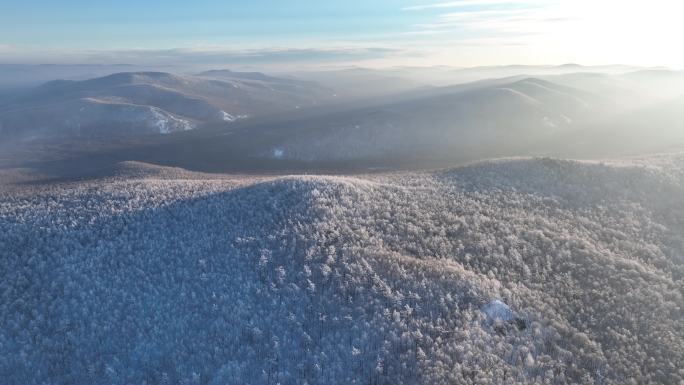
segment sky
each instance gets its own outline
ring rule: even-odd
[[[522,0],[443,0],[279,0],[221,1],[137,0],[100,1],[94,0],[0,0],[0,63],[25,63],[232,64],[248,66],[324,66],[347,65],[383,66],[404,65],[441,65],[464,66],[517,64],[561,64],[565,63],[654,65],[684,68],[684,50],[680,49],[684,28],[684,0]]]

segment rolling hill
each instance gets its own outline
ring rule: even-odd
[[[287,77],[275,77],[259,73],[215,70],[188,77],[161,73],[126,73],[85,81],[54,81],[37,88],[31,95],[0,107],[0,132],[3,137],[1,165],[25,165],[57,172],[57,178],[81,169],[78,164],[111,167],[113,163],[130,160],[214,172],[278,172],[360,170],[384,168],[427,168],[501,156],[542,155],[591,158],[669,150],[682,145],[680,104],[684,90],[681,73],[661,70],[618,73],[580,73],[554,74],[536,78],[521,76],[483,80],[444,87],[426,87],[370,99],[348,100],[310,82]],[[43,138],[35,147],[11,139]],[[65,162],[47,164],[51,158]],[[163,132],[171,135],[152,135]]]
[[[332,92],[313,83],[282,79],[252,73],[220,72],[215,71],[198,76],[176,75],[160,72],[119,73],[99,78],[81,81],[53,81],[36,88],[32,92],[0,105],[0,136],[29,138],[36,137],[117,136],[137,134],[167,133],[192,129],[204,123],[222,121],[228,122],[320,104],[332,98]]]
[[[598,163],[543,159],[497,160],[433,172],[347,177],[222,178],[128,163],[118,168],[136,174],[89,182],[13,185],[4,177],[0,189],[0,247],[0,372],[7,383],[170,383],[224,384],[236,381],[257,384],[281,383],[466,384],[677,384],[683,380],[678,362],[684,361],[684,283],[684,200],[684,164],[681,154]]]
[[[321,161],[392,157],[435,157],[449,158],[451,154],[479,152],[483,154],[495,152],[502,154],[514,152],[529,146],[535,141],[550,135],[580,127],[590,117],[594,118],[601,113],[606,101],[597,95],[534,78],[524,78],[509,83],[497,82],[492,85],[488,81],[472,87],[459,86],[427,91],[414,98],[380,106],[347,111],[300,122],[292,132],[282,130],[277,137],[281,139],[260,155],[283,159],[287,158],[311,161]]]

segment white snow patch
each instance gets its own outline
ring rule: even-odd
[[[482,310],[487,316],[490,320],[495,320],[499,319],[503,321],[508,321],[514,318],[514,314],[510,307],[500,300],[496,299],[488,303],[482,307]]]
[[[245,114],[243,114],[235,115],[222,110],[220,112],[223,121],[230,122],[235,122],[235,121],[249,118],[249,115]]]
[[[220,112],[222,115],[222,120],[225,121],[230,122],[234,122],[238,118],[224,111],[220,111]]]
[[[174,117],[170,115],[163,113],[160,109],[156,108],[151,108],[150,110],[154,116],[155,121],[153,122],[158,129],[160,134],[167,134],[173,131],[180,131],[176,128],[180,127],[180,130],[186,131],[191,130],[194,128],[193,124],[186,120]]]

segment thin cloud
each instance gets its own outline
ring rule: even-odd
[[[62,63],[128,63],[138,65],[164,65],[170,63],[181,65],[214,65],[218,64],[233,65],[276,65],[280,64],[352,62],[406,56],[415,54],[405,49],[378,46],[380,47],[343,47],[321,48],[286,48],[233,50],[220,47],[207,47],[152,50],[148,49],[115,50],[99,51],[92,50],[82,51],[58,52]],[[41,55],[55,59],[49,52],[27,52],[20,55],[32,62],[41,62]]]
[[[420,5],[408,6],[401,9],[407,11],[417,11],[431,9],[450,8],[472,6],[493,5],[510,4],[512,1],[502,0],[463,0],[459,1],[455,1],[436,3]]]
[[[435,16],[432,21],[414,24],[414,30],[408,32],[407,35],[433,35],[451,33],[457,38],[460,34],[464,38],[475,36],[504,36],[508,35],[525,36],[538,35],[542,34],[548,24],[567,21],[572,19],[565,16],[547,2],[520,1],[463,0],[417,6],[411,9],[443,8],[448,10]],[[477,7],[462,7],[466,5],[479,5]]]

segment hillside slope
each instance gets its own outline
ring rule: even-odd
[[[684,379],[677,363],[684,361],[684,157],[678,155],[603,164],[545,159],[502,160],[437,172],[366,177],[289,177],[257,182],[247,180],[159,179],[164,173],[145,172],[151,179],[119,180],[63,185],[25,186],[0,199],[0,372],[7,383],[159,383],[344,384],[357,383],[394,384],[487,383],[676,384]]]
[[[290,110],[321,103],[332,98],[332,92],[312,83],[283,79],[252,73],[227,72],[229,77],[224,70],[219,77],[214,71],[200,76],[177,75],[160,72],[119,73],[99,78],[81,81],[53,81],[36,88],[30,93],[0,105],[0,135],[25,137],[115,136],[137,134],[166,133],[192,129],[200,124],[210,122],[233,122],[240,119]]]
[[[459,153],[515,153],[546,137],[580,126],[590,117],[600,112],[604,101],[597,96],[579,90],[532,78],[490,86],[485,83],[479,87],[463,89],[456,87],[430,91],[437,96],[423,96],[382,106],[355,110],[302,122],[291,132],[281,133],[279,141],[260,155],[278,158],[324,161],[405,156],[447,158]]]

